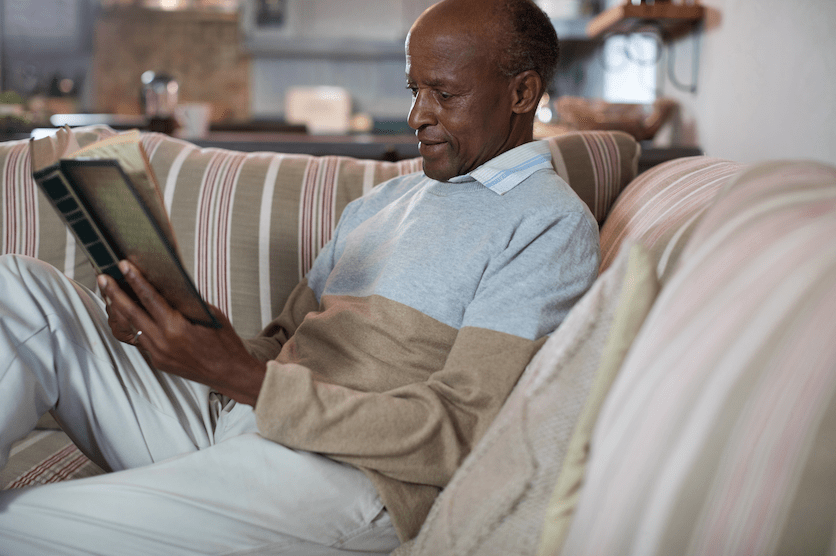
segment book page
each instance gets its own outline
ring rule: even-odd
[[[68,126],[64,126],[53,135],[30,141],[30,148],[33,171],[37,171],[45,168],[58,162],[59,159],[70,155],[80,149],[77,139]]]

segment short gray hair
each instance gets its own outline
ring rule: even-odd
[[[549,88],[557,70],[559,54],[559,46],[557,34],[548,16],[531,0],[506,0],[503,7],[508,23],[509,36],[504,50],[501,54],[499,62],[500,70],[505,76],[510,78],[528,70],[534,70],[541,76],[545,88]]]

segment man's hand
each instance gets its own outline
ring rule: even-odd
[[[131,263],[122,260],[120,270],[140,301],[141,306],[134,302],[118,285],[114,279],[106,275],[99,275],[98,283],[107,300],[108,321],[113,334],[118,340],[135,345],[146,354],[155,368],[207,385],[235,400],[254,406],[266,371],[266,365],[251,356],[225,316],[217,307],[210,307],[222,328],[212,328],[194,324],[171,307]]]

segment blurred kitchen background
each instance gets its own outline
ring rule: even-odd
[[[377,144],[371,155],[398,158],[414,154],[412,132],[405,123],[411,97],[405,88],[403,41],[412,22],[433,0],[0,0],[0,139],[16,137],[59,124],[106,123],[118,128],[155,126],[204,145],[326,154],[334,143]],[[538,134],[546,135],[584,127],[622,127],[655,149],[684,149],[744,161],[796,154],[836,162],[836,85],[836,36],[829,28],[836,19],[836,2],[820,0],[742,2],[738,0],[647,0],[648,5],[678,5],[685,12],[697,5],[701,15],[678,20],[676,29],[658,19],[628,18],[591,32],[595,25],[626,4],[639,5],[639,0],[537,0],[555,24],[561,43],[560,69],[539,114]],[[365,154],[342,149],[338,154]]]

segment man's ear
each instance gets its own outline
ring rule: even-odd
[[[533,70],[527,70],[516,75],[512,80],[512,99],[513,101],[512,108],[513,113],[522,114],[535,111],[544,90],[543,81],[539,74]]]

